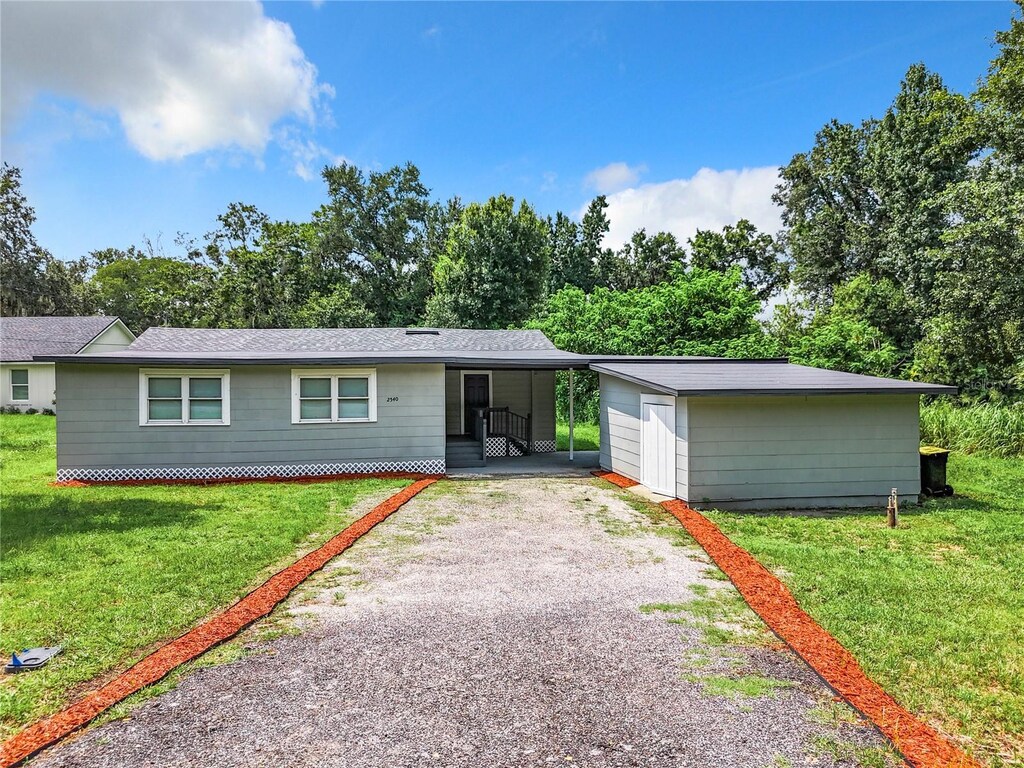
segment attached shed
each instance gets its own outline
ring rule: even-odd
[[[919,395],[955,393],[953,387],[871,377],[805,367],[778,360],[761,361],[681,359],[670,362],[610,361],[591,363],[600,376],[601,418],[601,466],[640,482],[657,493],[677,497],[695,506],[733,509],[873,506],[884,502],[893,487],[904,500],[916,500],[920,490],[919,457]]]

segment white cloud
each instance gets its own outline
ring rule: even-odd
[[[287,118],[312,126],[327,112],[322,101],[335,95],[330,85],[319,82],[317,70],[298,45],[290,25],[265,16],[261,4],[250,2],[170,2],[152,3],[74,2],[3,3],[2,10],[2,107],[5,133],[41,93],[71,99],[100,114],[117,114],[129,142],[143,155],[154,160],[168,160],[216,149],[241,150],[259,156],[274,135],[274,125]]]
[[[648,169],[643,165],[631,166],[624,162],[614,162],[592,171],[584,178],[584,187],[595,190],[600,194],[609,194],[617,192],[636,183],[640,177]]]
[[[703,167],[691,178],[646,184],[622,190],[607,196],[610,230],[604,241],[605,245],[616,248],[628,241],[633,232],[645,227],[648,232],[663,231],[671,232],[683,243],[699,229],[720,229],[742,218],[748,219],[760,230],[773,234],[781,227],[780,212],[771,199],[777,181],[778,167],[770,167],[719,171]]]
[[[324,164],[333,166],[348,161],[344,156],[335,153],[310,138],[301,135],[293,130],[285,129],[278,134],[277,141],[286,152],[291,156],[293,164],[292,170],[294,174],[305,181],[311,181],[319,177],[321,169]]]

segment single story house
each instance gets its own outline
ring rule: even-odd
[[[4,317],[0,318],[0,405],[25,410],[56,409],[54,363],[33,361],[34,355],[55,355],[99,353],[123,350],[135,339],[135,335],[116,317],[95,316],[75,317]]]
[[[558,349],[541,332],[411,328],[257,330],[150,328],[125,350],[89,355],[43,355],[41,359],[55,364],[62,408],[57,423],[58,480],[196,479],[230,477],[287,477],[394,471],[444,473],[448,467],[485,462],[488,455],[515,456],[555,451],[555,371],[594,370],[600,375],[601,466],[695,505],[741,508],[851,506],[882,503],[894,487],[905,500],[920,494],[918,396],[956,392],[952,387],[876,378],[793,365],[784,360],[745,360],[578,355]]]

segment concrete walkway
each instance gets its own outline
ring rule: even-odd
[[[129,719],[104,725],[45,755],[32,765],[49,766],[520,766],[715,766],[850,765],[882,743],[874,731],[857,724],[799,660],[772,647],[759,622],[736,601],[736,594],[674,522],[635,497],[591,479],[511,478],[498,481],[442,482],[428,489],[330,565],[288,603],[302,634],[260,644],[251,632],[247,659],[195,672],[176,689],[140,706]]]

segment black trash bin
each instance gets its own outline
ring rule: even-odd
[[[946,483],[947,465],[949,450],[933,446],[921,446],[920,451],[921,485],[923,494],[934,496],[953,496],[953,488]]]

